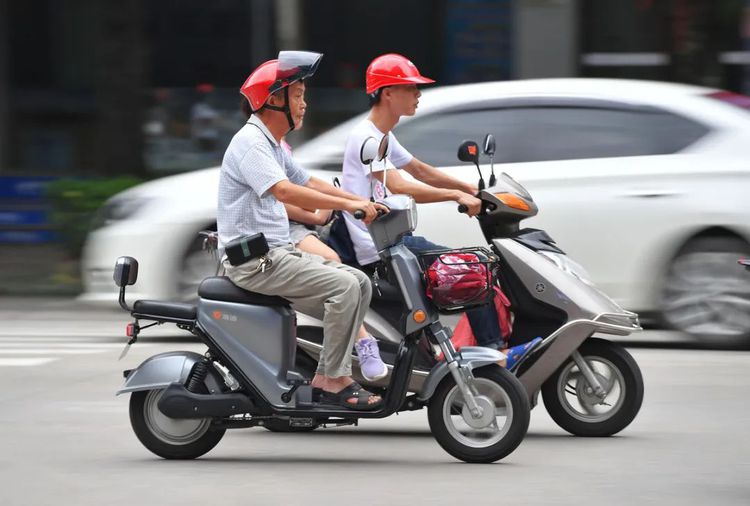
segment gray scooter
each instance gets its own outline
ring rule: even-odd
[[[130,257],[118,257],[113,277],[120,290],[120,305],[136,319],[128,327],[129,340],[123,356],[145,328],[163,323],[173,323],[197,336],[207,347],[205,354],[183,351],[168,352],[151,357],[133,369],[124,371],[125,384],[117,393],[130,393],[130,418],[133,431],[145,447],[157,455],[170,459],[193,459],[211,450],[221,439],[227,429],[279,424],[302,429],[329,425],[356,424],[359,418],[383,418],[400,411],[427,408],[430,428],[438,443],[451,455],[466,462],[492,462],[504,458],[518,446],[528,430],[530,406],[522,384],[510,373],[496,364],[506,357],[500,352],[479,347],[465,348],[458,354],[450,343],[451,331],[440,323],[439,314],[425,294],[418,259],[397,241],[416,227],[416,204],[411,197],[399,196],[389,199],[391,212],[376,219],[369,227],[382,246],[380,256],[398,279],[398,286],[408,314],[380,409],[362,412],[313,402],[309,375],[302,374],[295,366],[297,327],[296,313],[285,299],[246,291],[235,286],[225,277],[210,277],[201,282],[197,305],[174,302],[138,300],[130,308],[125,301],[125,288],[137,281],[138,262]],[[409,396],[408,391],[418,344],[422,336],[444,353],[446,360],[435,364],[425,376],[421,390]],[[361,157],[371,160],[384,157],[388,142],[364,144]]]
[[[541,345],[511,369],[524,386],[532,407],[536,405],[541,392],[546,410],[559,426],[572,434],[582,436],[610,436],[624,429],[634,420],[642,404],[644,385],[639,367],[630,354],[619,344],[594,336],[598,334],[625,336],[641,330],[637,314],[624,310],[590,281],[584,269],[564,253],[547,233],[541,230],[520,228],[520,222],[537,214],[539,209],[528,191],[505,173],[496,179],[493,166],[489,189],[485,188],[479,164],[479,148],[475,142],[466,141],[458,149],[459,160],[476,164],[483,210],[477,218],[488,245],[499,260],[498,278],[500,285],[513,304],[514,322],[510,345],[517,345],[539,336],[544,338]],[[399,329],[403,319],[398,290],[394,289],[394,280],[376,274],[373,280],[375,287],[371,309],[366,315],[365,324],[369,331],[378,338],[382,356],[387,363],[392,364],[400,337]],[[315,363],[320,352],[322,340],[322,321],[300,314],[298,321],[298,359],[301,368]],[[408,390],[427,396],[433,382],[427,380],[441,350],[420,346]],[[483,152],[492,159],[495,152],[495,138],[488,133],[483,144]],[[371,388],[385,385],[389,378],[370,384],[359,373],[355,356],[354,369],[357,380]]]

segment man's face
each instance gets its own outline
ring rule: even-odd
[[[416,84],[412,84],[408,85],[395,85],[388,88],[391,104],[394,111],[400,116],[413,116],[416,112],[416,111],[421,93]]]
[[[306,109],[306,103],[304,99],[305,91],[305,83],[298,81],[289,86],[289,107],[295,127],[295,130],[299,130],[302,126]],[[270,98],[269,103],[276,106],[283,106],[284,102],[284,91],[279,91]]]

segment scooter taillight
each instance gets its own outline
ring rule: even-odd
[[[135,333],[135,324],[133,323],[128,323],[126,327],[126,336],[129,337],[133,337]]]

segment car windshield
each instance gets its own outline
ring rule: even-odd
[[[749,113],[750,113],[750,97],[743,95],[727,91],[722,91],[713,93],[707,95],[708,97],[731,105],[742,109]]]

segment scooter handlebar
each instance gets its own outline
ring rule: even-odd
[[[468,206],[467,206],[463,204],[459,204],[457,208],[458,212],[461,213],[467,213],[469,209]]]
[[[353,213],[353,217],[356,219],[361,220],[365,218],[366,214],[363,210],[357,210]],[[378,217],[382,216],[386,214],[386,212],[381,209],[377,209],[377,215]]]

